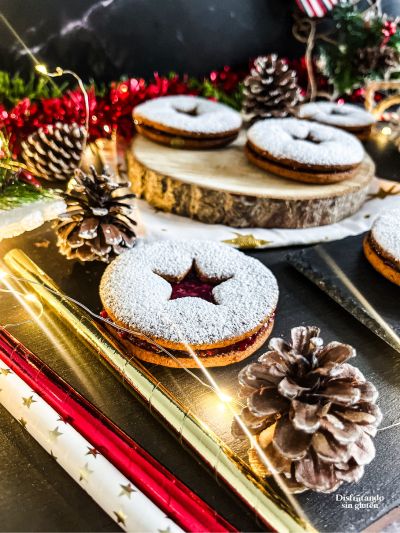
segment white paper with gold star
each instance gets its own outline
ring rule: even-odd
[[[376,217],[384,210],[400,206],[400,183],[378,179],[374,179],[369,198],[358,212],[354,215],[334,224],[312,228],[298,229],[275,229],[249,228],[237,229],[222,225],[207,224],[172,214],[157,211],[143,200],[137,200],[138,212],[140,219],[140,235],[148,240],[169,239],[202,239],[223,242],[235,240],[239,247],[248,248],[270,248],[294,245],[303,245],[336,240],[360,234],[369,230]],[[244,236],[244,246],[240,246],[241,239],[237,240],[238,234]],[[255,246],[246,246],[252,239]],[[235,242],[228,242],[235,247]]]
[[[32,391],[28,385],[1,361],[0,366],[0,402],[21,425],[97,503],[123,530],[131,532],[162,532],[177,533],[183,531],[171,520],[146,496],[121,473],[69,424],[62,421],[56,411],[45,402],[42,398]]]

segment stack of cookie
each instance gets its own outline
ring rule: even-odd
[[[322,101],[303,104],[299,109],[297,114],[298,118],[314,121],[331,126],[342,129],[357,136],[359,139],[367,139],[370,133],[372,126],[376,121],[374,115],[355,105],[349,104],[339,104],[334,102]]]
[[[355,135],[362,137],[368,134],[375,119],[371,114],[353,105],[327,102],[318,102],[302,105],[298,111],[298,118],[267,119],[259,121],[248,130],[245,152],[250,162],[271,173],[282,177],[306,183],[323,184],[334,183],[350,179],[354,176],[364,157],[363,147]],[[176,148],[195,150],[219,148],[228,144],[236,139],[242,124],[241,117],[239,113],[222,104],[195,96],[179,95],[153,99],[136,107],[133,116],[138,132],[153,141]]]
[[[246,153],[249,160],[256,165],[270,172],[287,178],[309,183],[332,183],[351,178],[356,171],[364,156],[364,151],[360,142],[353,136],[336,128],[294,118],[270,119],[258,122],[248,130]]]
[[[268,171],[283,177],[307,183],[325,184],[339,182],[353,177],[364,157],[364,149],[356,137],[365,138],[369,135],[372,125],[376,120],[373,115],[358,107],[350,104],[339,104],[331,102],[317,102],[301,105],[295,118],[265,120],[257,123],[249,129],[246,148],[246,155],[251,162]]]
[[[240,114],[225,105],[199,97],[181,95],[175,96],[160,97],[146,102],[136,107],[133,114],[134,122],[139,133],[156,142],[176,148],[193,149],[207,149],[221,147],[235,140],[238,135],[242,122]]]
[[[368,260],[377,272],[381,274],[390,281],[400,286],[400,207],[389,211],[377,218],[371,230],[365,238],[363,247],[365,255]]]

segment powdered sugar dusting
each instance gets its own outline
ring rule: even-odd
[[[340,127],[366,127],[371,125],[376,122],[376,118],[372,114],[357,106],[350,104],[340,104],[333,102],[315,102],[303,104],[300,108],[298,114],[299,118],[311,119],[322,123]]]
[[[248,139],[253,145],[269,153],[277,159],[289,159],[305,165],[331,166],[350,165],[360,164],[364,156],[364,150],[360,142],[352,135],[336,128],[304,120],[292,118],[285,119],[268,119],[258,122],[248,130]],[[317,142],[306,140],[311,137]]]
[[[100,295],[104,306],[119,321],[149,336],[161,338],[178,343],[185,341],[194,346],[214,343],[232,339],[251,331],[263,323],[275,310],[278,299],[278,286],[275,277],[261,262],[225,245],[209,241],[159,241],[126,252],[113,261],[106,269],[100,284]],[[227,279],[216,287],[212,291],[217,305],[196,297],[187,297],[169,300],[172,290],[170,284],[156,273],[176,278],[182,276],[191,268],[193,261],[203,276],[212,279]]]
[[[389,211],[378,217],[373,226],[371,231],[372,233],[372,237],[379,246],[396,261],[400,261],[400,207]]]
[[[134,111],[134,118],[140,120],[141,118],[147,121],[185,132],[204,134],[212,134],[223,133],[239,129],[241,126],[242,121],[239,113],[233,110],[226,105],[199,97],[184,95],[178,95],[176,96],[169,96],[153,99],[137,106]],[[193,116],[188,113],[195,112]]]

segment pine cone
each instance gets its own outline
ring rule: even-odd
[[[267,56],[261,56],[256,59],[249,75],[244,81],[242,111],[245,117],[246,122],[250,124],[259,119],[263,119],[273,117],[281,118],[291,114],[293,109],[301,99],[300,88],[297,82],[296,72],[288,67],[287,63],[282,59],[278,59],[276,54],[271,54]]]
[[[135,229],[136,223],[133,217],[133,208],[132,199],[136,196],[132,193],[122,194],[116,192],[120,189],[129,187],[129,183],[116,183],[105,168],[102,174],[98,174],[95,169],[91,166],[91,174],[86,174],[80,169],[75,169],[75,177],[64,196],[67,204],[67,211],[60,216],[56,228],[59,251],[69,259],[78,259],[82,261],[91,261],[96,260],[108,262],[114,257],[134,245],[136,240]]]
[[[400,64],[400,53],[395,49],[389,46],[385,46],[381,47],[369,47],[358,49],[355,52],[353,56],[353,64],[360,74],[367,76],[371,74],[371,72],[379,72],[383,78],[386,73],[399,68]]]
[[[374,459],[375,451],[372,439],[381,421],[381,411],[375,404],[378,394],[373,384],[367,381],[359,370],[345,361],[355,356],[355,351],[351,346],[337,342],[332,342],[324,346],[317,327],[298,327],[291,330],[292,345],[279,338],[271,339],[268,352],[261,356],[256,363],[249,364],[239,372],[241,394],[248,402],[241,414],[242,420],[253,434],[257,435],[258,441],[275,470],[282,474],[293,492],[299,492],[309,489],[321,492],[333,492],[345,481],[351,482],[358,481],[364,473],[364,466]],[[235,421],[232,428],[235,436],[243,438],[243,432]],[[271,433],[272,424],[276,424],[275,429]]]
[[[27,140],[22,143],[22,155],[29,170],[35,175],[44,179],[52,181],[56,180],[63,181],[68,181],[74,176],[74,171],[80,164],[86,133],[85,128],[76,124],[63,124],[59,122],[54,125],[50,125],[40,128],[34,133],[29,136]]]

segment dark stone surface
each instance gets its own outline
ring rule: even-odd
[[[335,301],[367,327],[373,331],[393,348],[398,349],[398,344],[395,339],[360,303],[354,295],[344,283],[341,277],[343,273],[356,289],[360,290],[377,313],[396,334],[400,334],[400,317],[398,299],[392,296],[400,296],[399,289],[377,272],[365,259],[362,247],[363,235],[324,245],[317,246],[292,253],[288,255],[288,260],[292,265],[331,297]],[[330,256],[334,256],[336,264],[342,273],[335,272],[328,266],[322,253],[326,253]],[[340,254],[338,248],[345,246],[355,251],[349,256]],[[342,261],[345,256],[344,264]]]
[[[292,37],[291,32],[293,1],[268,2],[261,0],[201,0],[70,0],[66,2],[55,2],[51,0],[2,0],[0,8],[21,35],[32,52],[51,67],[58,65],[75,70],[86,79],[93,77],[96,81],[116,79],[123,74],[150,77],[154,71],[165,73],[172,71],[201,75],[227,64],[246,67],[249,58],[264,53],[275,51],[285,56],[293,56],[301,49]],[[6,29],[2,31],[2,41],[0,47],[0,68],[7,68],[12,71],[29,67],[25,53]]]
[[[97,81],[116,79],[123,74],[150,77],[155,70],[165,74],[172,70],[200,75],[229,64],[235,67],[246,66],[249,58],[261,54],[275,51],[284,56],[292,57],[303,53],[303,47],[294,41],[291,33],[292,15],[294,0],[267,1],[263,0],[138,0],[69,0],[64,2],[51,0],[1,0],[0,9],[20,34],[32,52],[51,67],[60,66],[73,69],[86,79],[93,78]],[[0,69],[30,71],[31,65],[26,54],[7,29],[1,29]],[[383,11],[395,16],[400,13],[400,0],[382,0]]]
[[[89,350],[72,349],[65,359],[43,344],[43,335],[31,328],[13,330],[14,335],[36,352],[80,392],[85,395],[162,463],[242,531],[265,530],[239,500],[201,466],[200,461],[179,444],[148,412]],[[6,412],[0,409],[1,432],[0,437],[0,531],[19,531],[27,528],[37,531],[101,531],[113,529],[112,522],[95,505],[27,435],[21,436],[21,431]],[[262,250],[250,254],[269,266],[277,277],[281,289],[274,336],[288,336],[291,327],[301,324],[315,324],[321,328],[323,338],[327,341],[335,339],[352,344],[357,348],[358,356],[354,362],[377,387],[380,393],[380,405],[384,414],[383,426],[398,421],[398,398],[400,387],[400,371],[398,354],[289,265],[286,261],[287,250]],[[379,433],[376,439],[377,457],[366,469],[366,475],[357,485],[344,485],[337,493],[341,495],[382,495],[385,499],[378,508],[365,510],[343,509],[335,494],[327,495],[307,493],[298,497],[313,525],[320,531],[361,531],[380,516],[399,504],[400,485],[399,466],[397,461],[399,428]],[[105,265],[93,264],[80,265],[65,261],[57,252],[53,242],[48,249],[34,247],[34,241],[52,237],[51,230],[44,228],[0,244],[0,256],[10,247],[22,247],[70,296],[74,296],[98,311],[100,307],[96,288]],[[344,241],[328,245],[334,257],[340,257],[341,265],[357,278],[362,260],[359,237],[348,244]],[[391,302],[399,290],[371,272],[363,280]],[[192,397],[201,393],[197,382],[192,383],[181,370],[171,370],[169,380],[189,391]],[[214,370],[219,379],[234,383],[238,365]],[[6,302],[3,297],[0,303],[0,316],[5,317]],[[68,348],[70,339],[60,338],[60,344]],[[155,368],[154,372],[160,376],[166,372]]]

